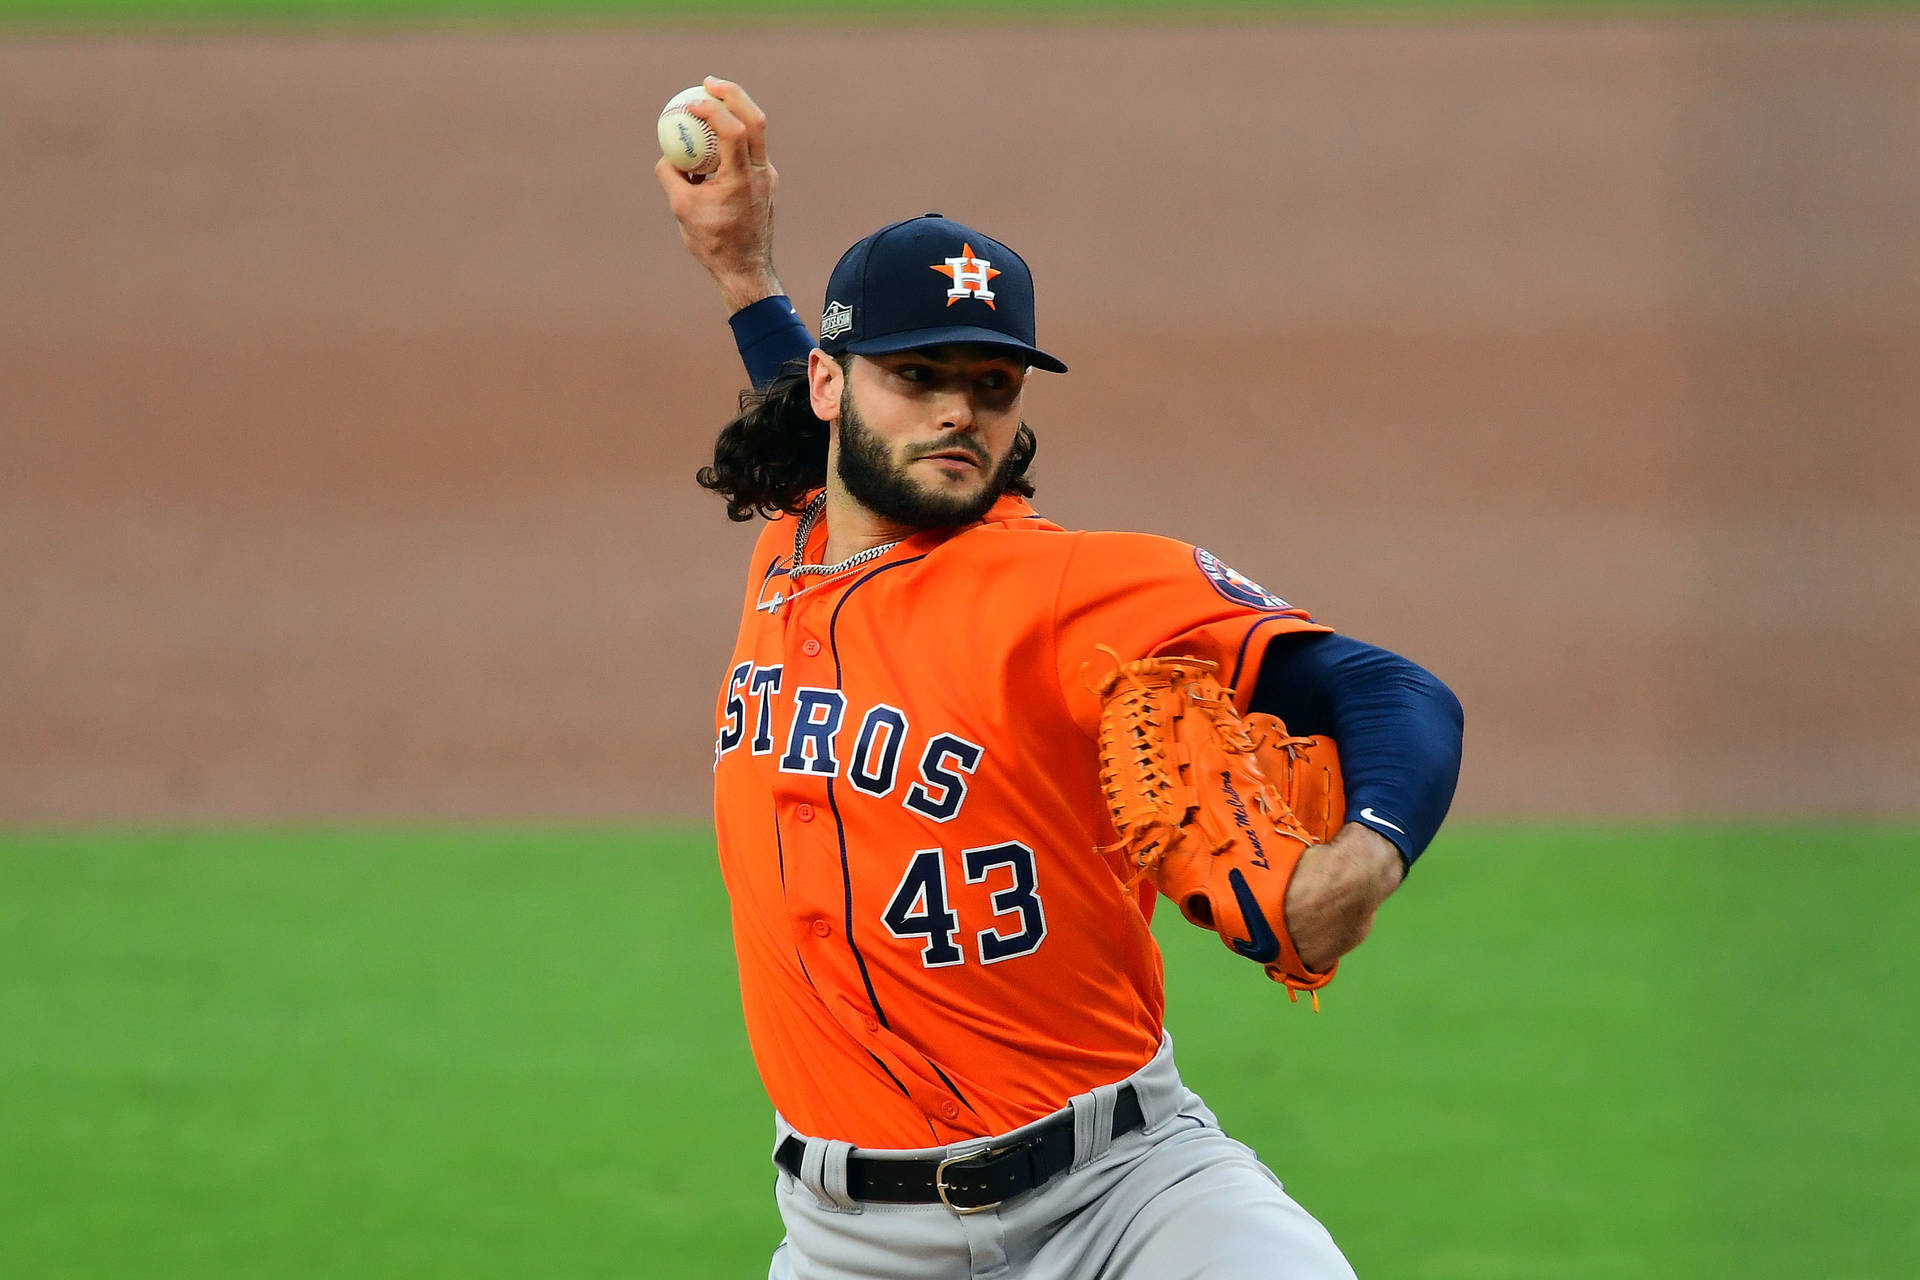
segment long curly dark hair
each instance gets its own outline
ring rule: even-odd
[[[721,430],[716,442],[713,463],[697,470],[697,484],[726,498],[729,520],[744,523],[756,514],[769,519],[781,513],[797,515],[803,510],[806,495],[824,486],[827,473],[829,426],[812,412],[806,359],[789,360],[764,390],[745,390],[739,397],[740,413]],[[1012,445],[1010,492],[1032,498],[1035,488],[1026,474],[1037,451],[1037,437],[1023,420]],[[851,363],[850,355],[837,358],[844,372]]]

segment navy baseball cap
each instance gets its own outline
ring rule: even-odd
[[[878,355],[959,343],[986,345],[1017,353],[1035,368],[1065,373],[1068,366],[1035,346],[1034,287],[1026,262],[1002,243],[934,212],[886,226],[857,243],[842,256],[830,276],[820,327],[821,348],[830,354]]]

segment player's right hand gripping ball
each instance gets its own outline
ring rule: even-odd
[[[1102,852],[1121,852],[1134,871],[1128,886],[1147,878],[1195,924],[1215,931],[1234,952],[1263,965],[1268,976],[1287,985],[1292,996],[1327,985],[1338,967],[1317,974],[1304,966],[1289,934],[1284,909],[1287,886],[1304,849],[1329,839],[1345,817],[1336,747],[1329,738],[1292,738],[1278,719],[1261,713],[1242,718],[1233,707],[1231,694],[1213,677],[1214,663],[1172,656],[1120,664],[1095,687],[1103,702],[1099,739],[1102,791],[1120,841]]]

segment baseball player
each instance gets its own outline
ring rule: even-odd
[[[1313,988],[1369,931],[1375,911],[1438,830],[1458,778],[1460,705],[1438,680],[1407,660],[1341,636],[1201,549],[1155,535],[1064,531],[1029,505],[1035,437],[1020,415],[1026,378],[1067,365],[1037,345],[1033,276],[1015,251],[978,230],[935,214],[894,223],[857,242],[833,269],[816,345],[780,286],[770,258],[774,173],[765,156],[765,116],[737,84],[707,80],[716,101],[693,108],[721,135],[721,169],[699,182],[662,163],[658,174],[690,251],[716,278],[753,385],[699,477],[737,519],[769,517],[750,558],[737,641],[716,699],[715,821],[752,1053],[776,1111],[776,1197],[786,1230],[769,1276],[1060,1277],[1351,1276],[1331,1237],[1180,1080],[1164,1028],[1161,960],[1148,926],[1158,884],[1116,839],[1114,725],[1144,725],[1115,690],[1122,664],[1169,655],[1210,676],[1234,715],[1275,714],[1292,734],[1326,734],[1337,742],[1346,800],[1327,842],[1297,849],[1283,897],[1221,935],[1239,953],[1264,961],[1291,986]]]

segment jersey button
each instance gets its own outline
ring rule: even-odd
[[[803,653],[809,657],[817,656],[821,650],[820,642],[816,639],[809,637],[803,643],[801,647]]]
[[[871,1033],[878,1032],[880,1024],[876,1018],[869,1014],[862,1020],[867,1031]]]
[[[811,822],[814,817],[814,809],[811,804],[803,802],[796,807],[796,816],[800,822]]]
[[[811,928],[814,934],[822,938],[830,936],[832,928],[829,922],[823,918],[818,918],[813,921]]]
[[[958,1113],[958,1108],[955,1103],[949,1100],[942,1102],[940,1109],[942,1114],[949,1120],[953,1120],[957,1119]]]

